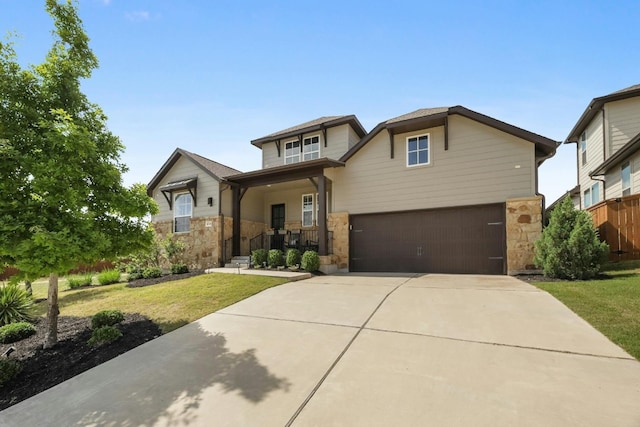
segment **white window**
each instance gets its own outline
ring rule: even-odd
[[[590,189],[586,189],[584,192],[584,207],[586,208],[590,206],[591,204],[591,193]]]
[[[297,141],[290,141],[285,144],[285,164],[296,163],[300,161],[300,142],[296,140]]]
[[[302,227],[309,227],[314,225],[314,198],[313,194],[307,194],[302,196]]]
[[[316,159],[320,157],[320,149],[319,136],[312,136],[314,137],[305,138],[303,141],[303,160],[311,160]]]
[[[429,134],[410,137],[407,138],[407,166],[426,165],[430,163],[429,148]]]
[[[190,193],[182,193],[177,195],[174,200],[174,232],[178,233],[181,232],[188,232],[190,229],[190,219],[192,215],[192,197]]]
[[[580,141],[581,161],[582,165],[585,165],[587,162],[587,149],[586,132],[583,132],[580,137]]]
[[[625,162],[621,167],[621,176],[622,192],[622,196],[627,196],[631,194],[631,166],[629,162]]]
[[[599,196],[599,183],[596,183],[592,185],[591,190],[591,203],[592,205],[596,204],[600,201]]]

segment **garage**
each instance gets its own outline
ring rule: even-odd
[[[350,216],[350,270],[356,272],[399,272],[489,274],[505,274],[505,204],[492,204],[486,205],[400,212],[354,215]]]

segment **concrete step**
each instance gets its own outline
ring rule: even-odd
[[[237,256],[232,258],[229,262],[225,263],[225,268],[249,268],[250,262],[250,257],[248,256]]]

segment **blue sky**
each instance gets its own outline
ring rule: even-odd
[[[325,115],[355,114],[368,131],[381,121],[424,107],[460,105],[556,140],[563,141],[592,98],[640,83],[640,1],[438,1],[300,1],[79,0],[79,12],[101,67],[82,85],[90,100],[100,105],[109,117],[109,127],[127,147],[121,159],[130,167],[124,183],[148,182],[177,146],[244,171],[260,168],[261,153],[249,140]],[[51,44],[52,21],[44,11],[44,0],[0,0],[0,32],[17,31],[16,50],[23,65],[41,63]],[[564,145],[540,169],[540,189],[550,203],[576,184],[575,145]]]

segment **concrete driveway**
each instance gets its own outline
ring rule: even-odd
[[[640,364],[548,294],[511,277],[429,275],[322,276],[273,288],[161,337],[0,413],[1,426],[152,426],[619,426],[640,426]]]

